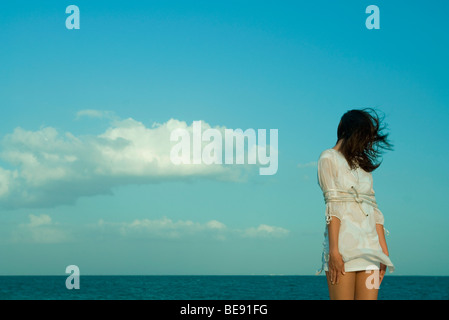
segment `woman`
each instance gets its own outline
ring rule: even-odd
[[[349,110],[342,117],[337,130],[337,142],[335,146],[322,152],[318,162],[318,181],[323,193],[326,205],[326,225],[324,245],[322,259],[323,265],[318,274],[325,270],[331,300],[351,299],[377,299],[378,287],[384,276],[387,265],[391,273],[395,269],[390,259],[385,238],[384,219],[382,212],[377,208],[373,187],[372,171],[379,167],[378,159],[382,149],[391,149],[391,145],[387,139],[388,134],[382,134],[381,122],[373,109]]]

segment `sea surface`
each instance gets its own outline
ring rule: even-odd
[[[0,276],[0,300],[116,300],[286,300],[328,300],[328,294],[325,276],[80,276],[80,288],[69,290],[66,286],[66,276]],[[449,277],[435,276],[386,276],[381,286],[379,294],[379,300],[449,300]]]

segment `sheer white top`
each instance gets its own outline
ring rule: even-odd
[[[318,163],[318,182],[323,194],[326,206],[325,210],[326,224],[324,236],[322,259],[322,268],[316,274],[321,273],[329,258],[329,243],[327,226],[334,217],[341,221],[338,242],[338,247],[345,263],[354,259],[363,258],[375,262],[379,262],[387,266],[390,272],[394,271],[394,266],[388,256],[384,254],[380,245],[376,228],[376,224],[384,225],[384,216],[377,206],[373,188],[372,174],[365,171],[361,168],[351,169],[342,153],[334,149],[327,149],[321,153]]]

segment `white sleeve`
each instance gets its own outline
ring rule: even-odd
[[[378,208],[374,208],[374,212],[376,224],[384,225],[384,217],[382,213]]]
[[[337,168],[335,163],[335,159],[330,155],[322,155],[318,162],[318,182],[324,194],[327,190],[335,189],[335,181],[337,173]],[[342,212],[341,203],[333,202],[327,202],[326,205],[326,209],[325,213],[326,219],[326,223],[329,224],[333,217],[337,217],[338,219],[342,220]]]

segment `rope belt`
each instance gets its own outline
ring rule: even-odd
[[[357,203],[360,208],[362,213],[368,216],[368,214],[363,210],[362,203],[367,203],[377,209],[377,204],[374,197],[374,193],[359,193],[354,186],[351,186],[351,190],[329,189],[323,192],[325,201],[325,203],[332,202],[348,202],[353,201]],[[335,192],[344,194],[340,195],[330,194],[331,193],[335,193]]]

